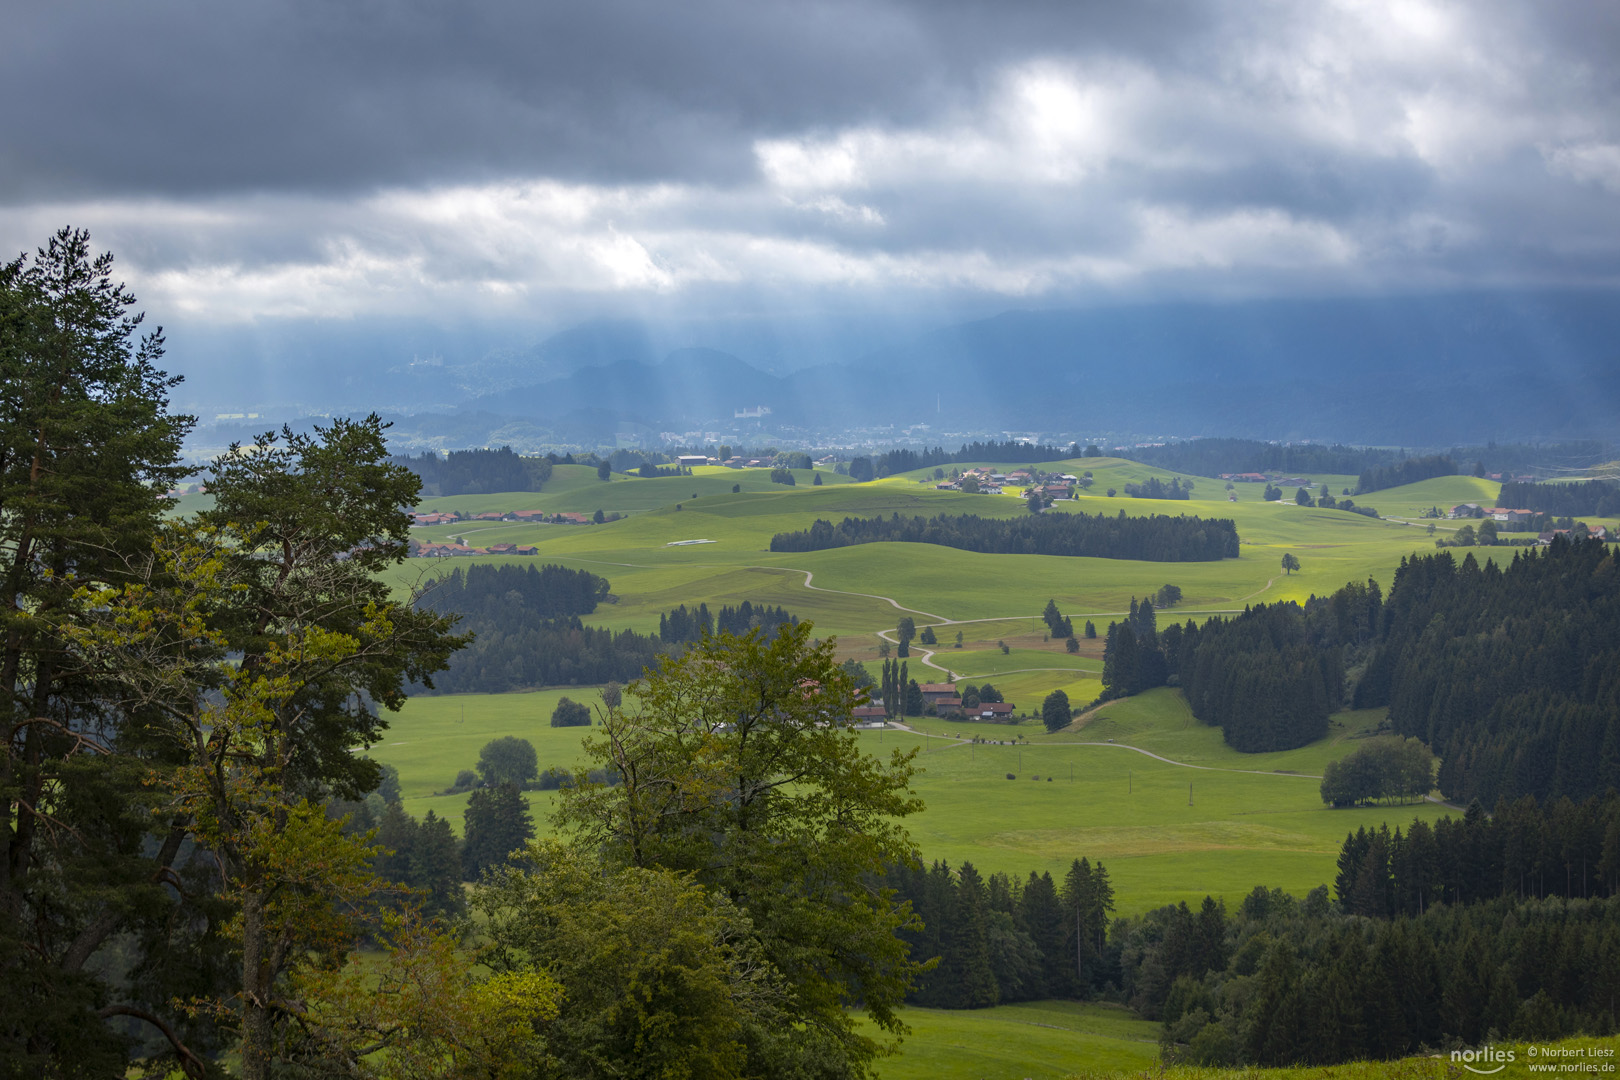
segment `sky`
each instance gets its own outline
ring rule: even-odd
[[[740,0],[426,3],[422,0],[0,3],[0,251],[30,251],[61,225],[87,226],[158,321],[207,329],[405,319],[548,325],[597,314],[669,313],[795,317],[826,311],[975,312],[1072,304],[1489,289],[1615,288],[1620,270],[1620,6],[1591,0],[1453,3],[1412,0],[1048,2]]]

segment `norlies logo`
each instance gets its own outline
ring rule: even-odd
[[[1452,1062],[1458,1063],[1471,1072],[1482,1075],[1493,1075],[1505,1069],[1507,1064],[1517,1060],[1514,1050],[1502,1050],[1488,1045],[1479,1049],[1453,1050],[1450,1055]]]

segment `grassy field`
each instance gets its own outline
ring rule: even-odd
[[[1234,904],[1260,883],[1301,894],[1332,879],[1343,835],[1361,825],[1432,820],[1448,811],[1432,803],[1335,811],[1321,804],[1316,775],[1377,723],[1376,713],[1344,713],[1335,718],[1333,734],[1311,746],[1282,754],[1242,755],[1223,745],[1218,731],[1193,721],[1176,691],[1160,690],[1109,706],[1052,736],[1032,720],[1016,726],[914,720],[915,731],[864,732],[861,739],[876,753],[919,747],[916,788],[927,808],[907,823],[926,860],[971,861],[983,872],[1062,872],[1074,858],[1102,859],[1109,867],[1123,914],[1212,893]],[[411,699],[373,755],[399,768],[406,809],[419,817],[431,809],[459,830],[467,796],[438,795],[461,769],[473,767],[483,743],[506,734],[533,742],[542,768],[583,764],[580,742],[587,729],[550,728],[548,718],[563,690],[526,694],[423,697]],[[528,796],[543,832],[554,795],[534,791]],[[589,692],[572,691],[576,700],[591,700]],[[1133,751],[1131,745],[1172,761]]]
[[[980,1078],[1058,1078],[1086,1069],[1147,1070],[1157,1062],[1159,1025],[1118,1006],[1053,1001],[1010,1005],[971,1011],[948,1011],[910,1008],[901,1015],[912,1032],[903,1043],[899,1054],[878,1064],[881,1080],[976,1080]]]
[[[1101,640],[1083,640],[1078,655],[1048,637],[1038,614],[1051,598],[1080,630],[1091,619],[1100,634],[1138,598],[1175,583],[1185,598],[1159,624],[1332,591],[1346,581],[1375,577],[1387,588],[1401,558],[1427,551],[1456,524],[1417,519],[1422,510],[1465,502],[1494,503],[1498,485],[1468,477],[1440,478],[1359,498],[1398,522],[1262,500],[1260,485],[1236,485],[1232,502],[1220,482],[1195,477],[1193,501],[1158,502],[1106,496],[1106,488],[1170,473],[1111,458],[1053,463],[1067,472],[1093,471],[1093,492],[1053,509],[1057,512],[1194,514],[1234,519],[1242,539],[1239,559],[1177,564],[1034,556],[991,556],[923,545],[881,544],[803,554],[771,554],[772,534],[850,515],[965,513],[1009,517],[1026,513],[1017,495],[983,496],[933,490],[932,469],[860,485],[824,472],[822,487],[773,485],[763,470],[699,469],[693,477],[599,481],[593,469],[560,465],[544,492],[429,500],[426,507],[477,512],[524,509],[628,514],[618,522],[586,526],[487,523],[414,530],[423,540],[462,536],[476,546],[508,541],[539,545],[541,559],[606,575],[614,595],[587,622],[648,632],[677,604],[759,602],[782,605],[838,640],[838,656],[864,661],[876,677],[880,643],[903,613],[936,630],[938,646],[914,646],[908,673],[919,681],[991,682],[1028,717],[1054,688],[1082,706],[1100,694]],[[872,751],[916,748],[923,811],[906,823],[926,860],[972,861],[983,873],[1061,872],[1081,855],[1108,866],[1122,915],[1211,893],[1233,905],[1259,883],[1300,893],[1332,880],[1343,835],[1359,826],[1435,819],[1449,810],[1431,803],[1333,811],[1321,804],[1317,776],[1379,727],[1381,711],[1338,713],[1326,738],[1296,751],[1240,755],[1191,715],[1178,691],[1163,689],[1085,712],[1068,729],[1049,735],[1034,718],[1010,726],[914,720],[914,730],[861,733]],[[1155,1074],[1158,1027],[1118,1008],[1040,1002],[971,1012],[906,1011],[914,1035],[879,1071],[884,1080]],[[596,688],[576,687],[515,694],[413,697],[372,754],[400,769],[406,808],[419,817],[431,809],[460,831],[466,796],[438,795],[492,738],[511,733],[534,743],[542,767],[582,765],[581,729],[551,729],[548,717],[563,694],[594,704]],[[1438,1061],[1309,1071],[1312,1076],[1438,1075]],[[396,571],[395,586],[408,589],[476,558],[442,564],[415,559]],[[554,795],[537,792],[527,796],[544,832]],[[1285,551],[1304,564],[1293,576],[1279,569]],[[1338,492],[1354,478],[1310,476]],[[1234,1073],[1173,1070],[1187,1080]],[[1288,1080],[1291,1071],[1255,1073]]]
[[[461,499],[465,510],[540,508],[591,512],[599,505],[632,513],[621,521],[591,526],[473,523],[416,530],[425,541],[461,536],[476,547],[510,541],[538,545],[543,559],[607,575],[619,603],[601,609],[591,622],[644,630],[656,625],[658,614],[680,603],[767,600],[814,619],[821,631],[878,645],[874,635],[907,610],[924,622],[951,624],[966,620],[1023,619],[1028,629],[1049,598],[1074,618],[1106,622],[1165,583],[1179,585],[1185,596],[1176,618],[1241,608],[1244,604],[1325,593],[1352,579],[1379,577],[1386,585],[1401,556],[1433,549],[1428,528],[1258,500],[1258,493],[1232,504],[1214,481],[1202,481],[1196,492],[1212,498],[1171,503],[1093,494],[1056,506],[1052,512],[1188,513],[1233,518],[1242,538],[1240,558],[1213,563],[1161,563],[1040,556],[996,556],[916,544],[878,544],[801,554],[774,554],[767,550],[773,533],[805,527],[818,517],[963,513],[1011,517],[1025,512],[1020,498],[943,492],[903,475],[868,484],[829,483],[821,488],[772,486],[759,470],[713,470],[720,475],[607,482],[590,476],[590,484],[532,495],[482,496]],[[1468,477],[1448,477],[1376,494],[1380,509],[1413,515],[1431,505],[1494,500],[1494,485]],[[1132,463],[1086,458],[1099,477],[1167,475]],[[415,561],[396,571],[395,583],[403,589],[442,569],[437,564]],[[1303,563],[1300,573],[1285,575],[1279,565],[1282,553],[1293,552]],[[1012,628],[986,627],[978,637],[992,644]],[[674,542],[694,538],[714,543],[673,547]],[[1056,463],[1072,470],[1082,462]]]
[[[771,485],[766,471],[701,468],[691,477],[600,481],[587,466],[559,466],[545,492],[430,500],[428,505],[480,512],[497,509],[620,510],[629,518],[591,527],[494,523],[415,530],[426,539],[464,534],[475,546],[514,539],[539,545],[542,559],[608,576],[614,596],[587,621],[614,628],[655,629],[660,614],[680,604],[781,603],[839,641],[839,657],[865,661],[876,676],[881,637],[906,612],[938,634],[930,657],[914,642],[908,673],[919,681],[991,682],[1027,717],[1054,688],[1081,706],[1100,693],[1101,640],[1084,640],[1078,656],[1048,637],[1038,614],[1051,598],[1080,630],[1089,618],[1101,634],[1131,603],[1168,583],[1182,587],[1184,601],[1160,620],[1196,619],[1249,604],[1329,592],[1348,580],[1375,577],[1387,586],[1401,557],[1434,549],[1427,527],[1261,500],[1258,485],[1236,485],[1233,503],[1219,481],[1191,477],[1197,499],[1172,503],[1106,496],[1107,487],[1172,474],[1114,458],[1051,462],[1048,468],[1095,475],[1093,492],[1055,508],[1056,512],[1187,513],[1234,519],[1242,539],[1239,559],[1177,564],[1038,556],[995,556],[925,545],[888,543],[801,554],[771,554],[772,534],[853,515],[963,513],[1008,517],[1025,513],[1020,498],[935,491],[931,468],[859,485],[824,471],[822,487]],[[1079,854],[1107,860],[1124,903],[1134,910],[1208,891],[1234,899],[1261,882],[1302,891],[1331,878],[1336,849],[1348,828],[1441,813],[1434,805],[1331,812],[1321,805],[1314,776],[1377,723],[1379,716],[1341,714],[1326,740],[1286,754],[1238,755],[1190,715],[1178,693],[1165,690],[1106,706],[1052,737],[1032,719],[1017,728],[921,722],[918,735],[870,734],[887,745],[913,740],[926,749],[918,789],[929,806],[911,825],[926,857],[973,861],[986,871],[1058,870]],[[594,701],[594,689],[413,699],[375,754],[399,766],[412,813],[432,808],[459,827],[464,797],[436,796],[498,734],[519,734],[534,741],[543,766],[576,763],[580,733],[546,723],[560,695]],[[1376,493],[1365,500],[1388,514],[1409,515],[1462,501],[1495,502],[1496,484],[1469,477],[1446,477]],[[444,563],[414,559],[395,573],[401,589],[480,558]],[[1021,740],[1023,747],[974,746],[952,734]],[[1296,553],[1303,569],[1289,576],[1278,566],[1283,552]],[[1127,745],[1173,760],[1175,765],[1123,748]],[[691,538],[715,543],[671,547]]]
[[[1620,1038],[1612,1036],[1592,1037],[1581,1036],[1542,1043],[1516,1041],[1491,1043],[1492,1049],[1514,1056],[1501,1068],[1481,1062],[1475,1068],[1452,1061],[1446,1052],[1385,1062],[1361,1062],[1332,1066],[1233,1069],[1184,1066],[1146,1070],[1099,1064],[1074,1072],[1072,1080],[1455,1080],[1473,1075],[1493,1075],[1512,1079],[1539,1074],[1530,1070],[1540,1063],[1547,1073],[1569,1075],[1611,1075],[1620,1057]],[[942,1080],[966,1080],[981,1077],[990,1080],[1019,1077],[1016,1071],[995,1070],[987,1072],[942,1071],[936,1074]]]

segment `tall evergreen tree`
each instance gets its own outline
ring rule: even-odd
[[[941,980],[949,989],[949,1008],[979,1008],[995,1005],[999,999],[999,990],[989,950],[986,890],[982,879],[970,862],[963,862],[958,869],[950,920],[944,934],[944,969]]]
[[[507,864],[512,854],[523,848],[535,835],[532,819],[521,791],[513,784],[502,784],[494,787],[477,790],[471,794],[464,816],[462,871],[465,880],[475,881],[491,870]]]

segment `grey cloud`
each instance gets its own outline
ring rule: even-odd
[[[237,4],[162,0],[138,5],[8,3],[0,46],[0,124],[10,151],[0,157],[0,199],[8,201],[130,193],[184,194],[287,189],[327,191],[535,174],[605,183],[662,180],[734,181],[754,170],[750,146],[757,137],[860,123],[912,124],[970,101],[997,66],[1032,53],[1159,56],[1209,28],[1180,5],[920,3],[605,0],[586,4],[499,2],[445,5],[416,0],[339,4],[316,0]]]

